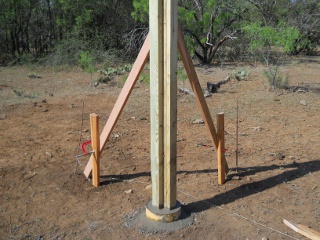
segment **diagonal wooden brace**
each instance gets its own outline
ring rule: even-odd
[[[181,57],[187,74],[191,85],[191,87],[195,95],[196,100],[201,112],[202,117],[204,120],[206,126],[210,134],[211,140],[214,147],[215,152],[217,152],[218,148],[218,141],[216,129],[215,127],[212,119],[201,88],[198,77],[194,68],[192,60],[189,53],[183,37],[183,34],[180,27],[179,26],[178,39],[178,46]],[[229,170],[228,165],[226,161],[225,156],[223,156],[223,160],[225,163],[226,172],[227,174]]]
[[[149,34],[144,42],[144,43],[128,77],[117,100],[104,128],[100,136],[100,153],[102,152],[119,117],[132,91],[134,86],[138,79],[149,57],[150,49]],[[92,154],[85,168],[84,173],[87,178],[91,175],[93,158]]]

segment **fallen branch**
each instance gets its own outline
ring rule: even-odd
[[[230,82],[230,78],[228,75],[225,80],[222,80],[216,83],[213,83],[207,82],[207,91],[210,93],[216,93],[217,91],[220,87],[220,85],[227,83],[229,80]]]
[[[186,88],[181,88],[180,86],[179,91],[179,93],[183,93],[188,94],[194,96],[195,96],[194,92]]]

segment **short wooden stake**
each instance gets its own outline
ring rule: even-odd
[[[92,168],[93,169],[92,174],[92,182],[93,186],[98,187],[100,184],[100,163],[99,159],[100,155],[100,147],[99,128],[99,117],[97,114],[93,113],[94,114],[90,114],[91,135],[91,139],[92,149],[94,151],[93,155]]]
[[[222,112],[217,115],[217,127],[218,147],[217,151],[218,165],[218,184],[221,185],[225,183],[226,173],[226,163],[224,153],[225,149],[224,138],[224,113]]]

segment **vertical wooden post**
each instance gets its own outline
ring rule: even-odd
[[[217,115],[217,126],[218,146],[217,150],[218,166],[218,184],[222,185],[223,184],[225,183],[226,171],[226,163],[224,155],[225,148],[224,139],[224,113],[222,112]]]
[[[99,159],[100,155],[100,147],[99,128],[99,117],[98,115],[93,113],[94,114],[90,114],[91,135],[91,140],[92,148],[94,152],[93,155],[94,157],[92,163],[93,164],[92,169],[93,169],[92,174],[92,182],[93,186],[98,187],[100,184],[100,163]]]
[[[150,152],[151,156],[152,200],[152,205],[158,208],[164,208],[164,178],[163,145],[163,79],[164,75],[163,60],[164,53],[163,46],[163,1],[154,0],[150,0],[149,6],[150,8],[150,57],[150,117],[151,139],[151,150]]]
[[[177,151],[176,153],[177,130],[177,56],[178,52],[177,48],[178,40],[178,5],[176,0],[164,0],[164,27],[165,25],[164,32],[164,160],[165,164],[164,173],[164,206],[168,209],[173,209],[176,205],[176,163],[177,165],[176,159]]]
[[[151,167],[152,189],[152,200],[147,204],[146,213],[147,218],[155,221],[170,222],[177,220],[181,214],[181,208],[180,204],[176,199],[176,150],[177,128],[177,52],[178,24],[178,1],[174,0],[149,0],[150,32],[150,112],[151,142]]]

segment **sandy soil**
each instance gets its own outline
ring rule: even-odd
[[[82,173],[89,157],[82,157],[78,165],[75,156],[80,153],[79,143],[90,139],[89,113],[97,113],[100,117],[100,130],[104,126],[123,84],[121,76],[108,83],[94,87],[89,75],[78,69],[57,70],[37,67],[20,67],[0,68],[0,131],[1,135],[0,178],[0,239],[245,239],[304,239],[301,235],[294,232],[281,222],[284,218],[320,231],[320,147],[320,95],[320,57],[301,57],[297,59],[291,59],[280,69],[290,77],[290,86],[302,86],[301,90],[271,90],[263,73],[265,67],[244,66],[245,70],[252,72],[246,82],[233,79],[220,87],[219,92],[206,99],[214,120],[217,113],[225,112],[227,160],[231,169],[226,183],[220,187],[217,182],[217,162],[215,153],[209,148],[197,147],[198,143],[211,144],[208,132],[203,124],[193,124],[193,120],[202,118],[193,96],[179,93],[178,98],[178,150],[177,199],[194,214],[194,225],[169,233],[146,234],[126,226],[126,219],[143,208],[151,198],[150,157],[149,90],[143,82],[137,84],[101,157],[101,187],[95,189]],[[196,67],[202,87],[206,86],[207,81],[218,82],[242,66],[226,65],[222,68],[218,66]],[[236,104],[239,100],[239,170],[235,171],[235,152]],[[29,73],[35,73],[42,78],[28,78]]]

